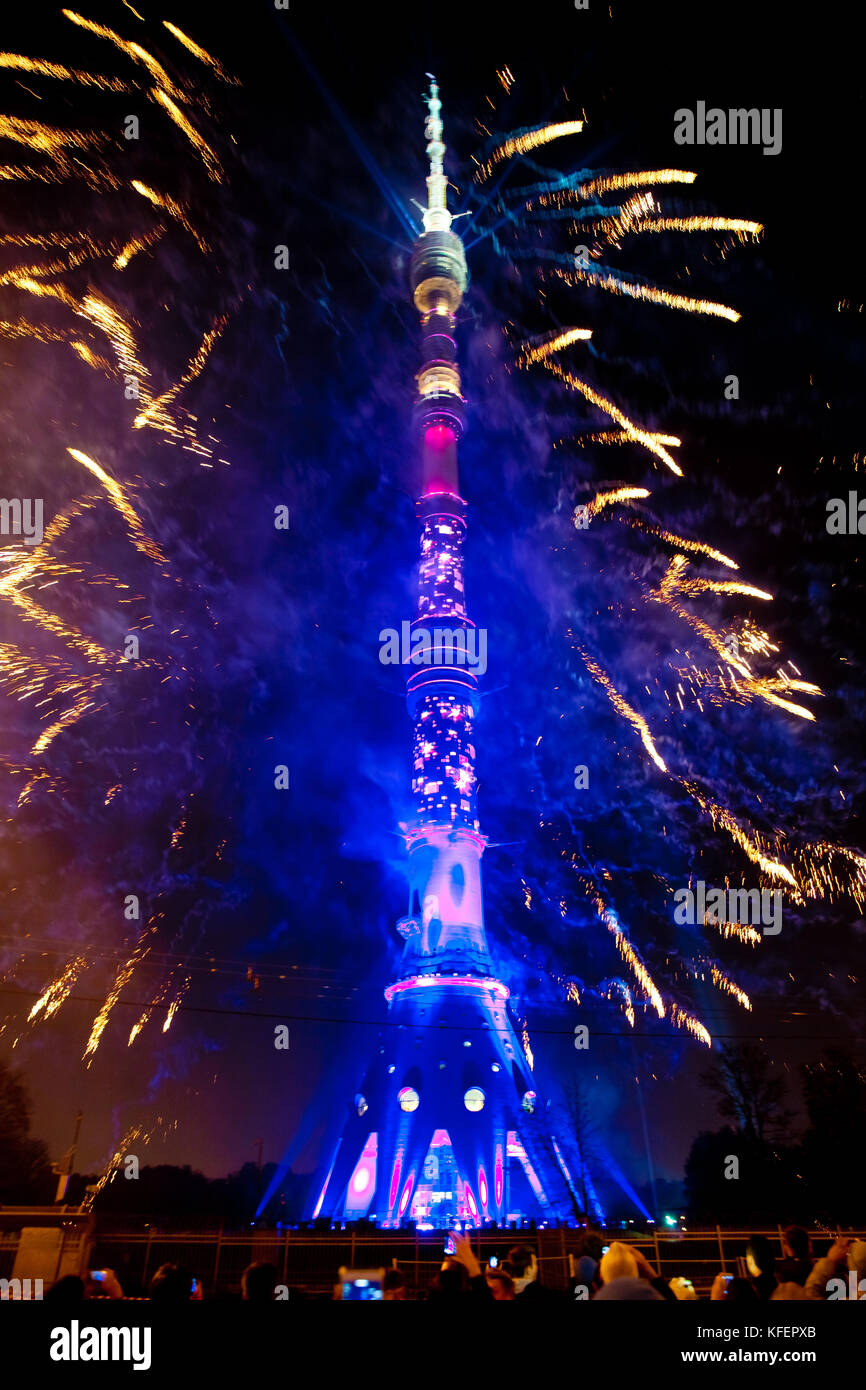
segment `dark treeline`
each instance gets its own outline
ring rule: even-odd
[[[721,1049],[713,1066],[704,1074],[703,1084],[716,1095],[722,1128],[696,1135],[685,1166],[685,1188],[689,1220],[695,1224],[740,1225],[795,1222],[846,1227],[866,1219],[866,1202],[862,1180],[862,1155],[866,1148],[866,1069],[847,1051],[834,1047],[800,1069],[800,1087],[807,1123],[799,1134],[794,1132],[789,1083],[777,1073],[773,1061],[759,1045]],[[162,1228],[248,1227],[277,1172],[277,1165],[249,1163],[225,1177],[212,1180],[189,1166],[120,1164],[111,1180],[94,1193],[100,1174],[72,1174],[65,1201],[77,1207],[90,1193],[95,1214],[146,1219]],[[23,1079],[0,1062],[0,1204],[50,1204],[57,1189],[57,1165],[52,1164],[46,1144],[31,1136],[31,1105]],[[267,1222],[298,1223],[304,1212],[311,1176],[286,1172],[260,1216]],[[592,1149],[591,1130],[581,1122],[582,1147]]]

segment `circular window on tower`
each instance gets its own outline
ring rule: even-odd
[[[355,1094],[354,1103],[354,1107],[358,1116],[361,1117],[368,1111],[368,1103],[365,1097],[361,1093]]]
[[[486,1101],[485,1093],[479,1087],[472,1087],[465,1092],[464,1099],[464,1104],[467,1110],[471,1112],[477,1112],[482,1110]]]
[[[537,1103],[537,1094],[533,1091],[529,1090],[524,1095],[522,1099],[522,1107],[527,1113],[531,1114],[535,1111]]]
[[[410,1087],[404,1087],[398,1093],[398,1099],[401,1109],[405,1112],[409,1113],[414,1111],[418,1108],[420,1101],[419,1093]]]

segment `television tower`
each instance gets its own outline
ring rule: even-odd
[[[520,1217],[542,1219],[571,1214],[571,1178],[557,1141],[545,1129],[530,1062],[508,1015],[509,988],[497,978],[485,936],[481,868],[486,841],[477,818],[474,725],[480,708],[479,678],[486,666],[486,638],[467,615],[462,566],[467,509],[458,484],[457,446],[466,422],[455,340],[456,318],[468,280],[464,249],[448,211],[441,106],[436,80],[431,77],[427,105],[427,203],[411,262],[411,285],[422,328],[422,366],[418,373],[414,420],[421,448],[421,482],[418,510],[421,534],[417,609],[408,642],[407,705],[413,724],[414,821],[405,830],[409,877],[409,912],[396,923],[404,944],[399,977],[387,987],[388,1021],[358,1093],[347,1098],[349,1113],[311,1214],[349,1220],[366,1216],[387,1227],[413,1218],[422,1226],[477,1225]]]

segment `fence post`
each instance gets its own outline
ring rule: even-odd
[[[653,1228],[653,1234],[655,1258],[657,1274],[660,1277],[662,1273],[661,1266],[661,1260],[658,1239],[658,1235],[657,1228],[654,1223]]]
[[[560,1225],[560,1235],[561,1255],[564,1273],[566,1289],[570,1282],[570,1273],[568,1257],[566,1250],[565,1227]]]
[[[149,1263],[153,1233],[152,1225],[148,1225],[148,1234],[145,1253],[145,1257],[142,1278],[142,1286],[145,1291],[147,1290],[147,1275]]]
[[[282,1270],[282,1283],[287,1286],[287,1271],[289,1240],[289,1231],[287,1227],[284,1234],[284,1244]]]
[[[726,1274],[726,1264],[724,1246],[720,1226],[717,1225],[716,1229],[721,1261],[721,1272]]]
[[[218,1282],[221,1248],[223,1232],[223,1226],[222,1222],[217,1237],[213,1281],[214,1293],[216,1294],[218,1290]]]

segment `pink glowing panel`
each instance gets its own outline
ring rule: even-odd
[[[497,1209],[501,1207],[503,1195],[504,1181],[504,1175],[503,1154],[501,1144],[497,1144],[496,1149],[494,1175],[494,1188],[495,1200]]]
[[[410,1199],[414,1181],[414,1171],[406,1180],[400,1202],[398,1214],[401,1218],[404,1215]]]
[[[389,1194],[389,1211],[393,1209],[396,1201],[399,1183],[402,1165],[402,1156],[398,1155],[394,1163],[391,1180]]]
[[[488,1203],[488,1186],[485,1172],[483,1166],[479,1166],[478,1173],[478,1186],[481,1205],[486,1214]]]
[[[477,1218],[478,1214],[478,1208],[470,1186],[466,1182],[464,1191],[466,1204],[473,1218]]]
[[[377,1153],[377,1135],[374,1131],[369,1137],[361,1156],[349,1181],[345,1211],[347,1216],[363,1214],[371,1202],[376,1183]]]
[[[425,445],[433,450],[442,451],[456,444],[456,436],[450,428],[440,424],[428,426],[425,432]]]

